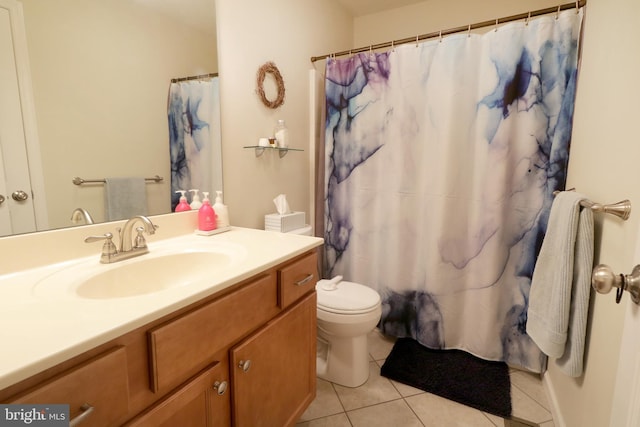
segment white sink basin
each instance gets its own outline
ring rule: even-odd
[[[217,269],[227,267],[231,262],[231,257],[225,253],[207,252],[188,252],[147,258],[141,256],[133,262],[126,264],[92,275],[74,290],[79,297],[96,299],[128,297],[151,293],[178,286],[185,286],[200,280]]]
[[[110,264],[100,264],[96,257],[89,261],[80,262],[61,269],[39,281],[34,288],[35,295],[45,297],[67,297],[71,296],[92,299],[108,299],[140,296],[164,291],[170,289],[213,280],[216,274],[237,264],[244,256],[245,250],[226,246],[203,249],[162,250],[146,254],[126,260]]]

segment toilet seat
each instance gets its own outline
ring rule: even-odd
[[[340,282],[335,290],[327,290],[323,289],[323,284],[328,282],[328,280],[321,280],[316,283],[317,299],[317,308],[324,311],[338,314],[349,315],[353,315],[371,312],[380,306],[380,296],[376,291],[366,286],[356,283],[345,281]]]

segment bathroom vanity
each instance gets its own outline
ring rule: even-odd
[[[79,290],[89,281],[77,279],[61,285],[66,273],[90,264],[86,277],[94,277],[98,268],[110,266],[96,265],[99,252],[90,257],[27,270],[22,273],[0,276],[0,298],[14,298],[12,306],[22,305],[25,318],[10,320],[7,314],[0,314],[1,323],[14,325],[18,330],[0,338],[4,341],[22,335],[26,340],[6,355],[0,355],[0,403],[62,403],[70,405],[70,417],[83,426],[292,426],[315,397],[316,381],[316,303],[315,284],[318,278],[317,251],[323,239],[237,228],[230,231],[216,236],[180,236],[157,243],[149,242],[150,253],[146,255],[168,261],[173,253],[207,252],[208,246],[233,249],[224,265],[212,268],[213,273],[190,279],[189,283],[159,290],[152,288],[131,296],[92,294],[79,297]],[[207,265],[184,265],[184,269],[207,270]],[[45,339],[38,344],[38,330]],[[15,308],[8,315],[19,315]]]

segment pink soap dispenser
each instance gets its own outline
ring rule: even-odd
[[[184,190],[179,190],[175,192],[177,193],[181,193],[180,199],[178,204],[175,209],[175,212],[179,212],[191,210],[191,208],[185,196],[186,191]]]
[[[204,200],[202,201],[202,205],[199,209],[198,214],[198,229],[202,231],[211,231],[216,229],[216,214],[213,208],[210,203],[208,196],[209,192],[203,192],[204,196]]]

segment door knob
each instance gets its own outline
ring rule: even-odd
[[[16,201],[24,201],[28,199],[28,194],[25,192],[21,190],[17,190],[12,193],[12,198]]]

